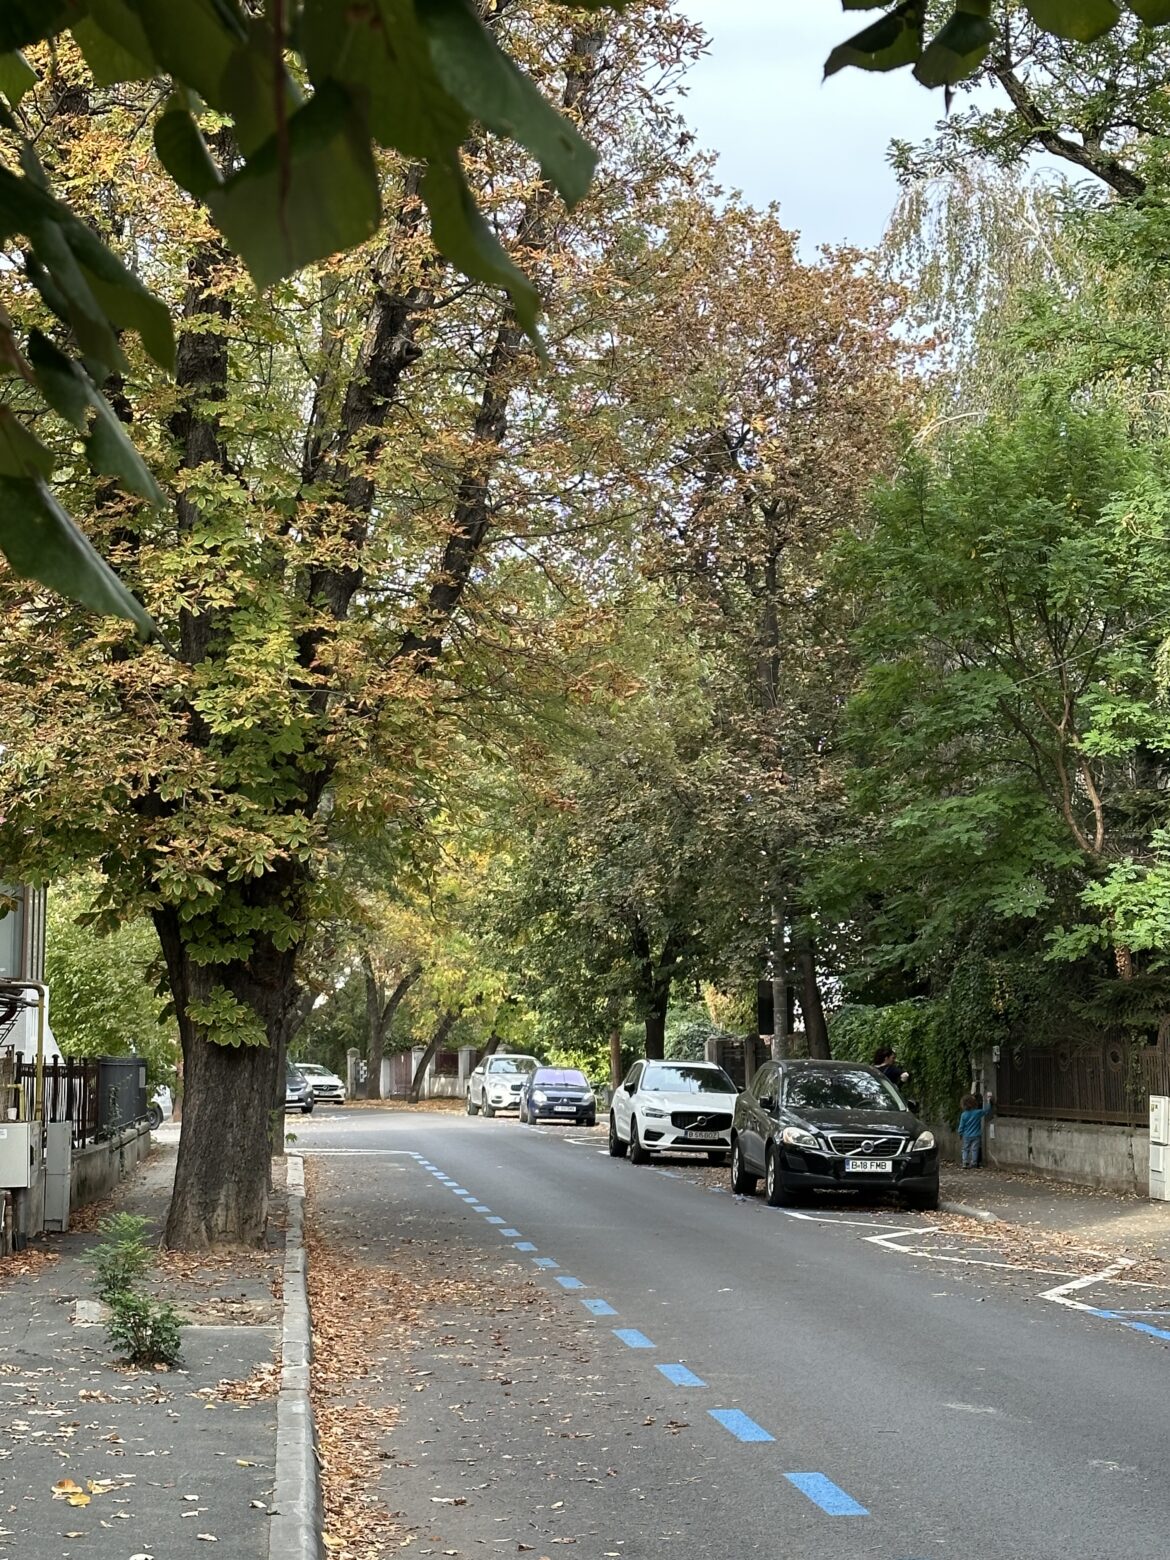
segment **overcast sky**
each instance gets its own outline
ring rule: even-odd
[[[927,93],[906,70],[879,76],[848,69],[821,84],[823,61],[832,47],[865,25],[873,14],[860,11],[843,12],[835,0],[681,0],[683,9],[703,26],[712,39],[708,56],[691,72],[685,112],[703,145],[719,154],[718,175],[725,187],[740,188],[755,205],[778,200],[785,225],[801,232],[806,253],[820,243],[849,241],[866,247],[878,242],[896,197],[896,183],[886,164],[886,148],[893,137],[914,141],[925,138],[943,109],[941,93]]]

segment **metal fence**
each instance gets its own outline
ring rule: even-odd
[[[1146,1046],[1115,1039],[1037,1047],[1003,1047],[996,1071],[996,1111],[1001,1115],[1133,1126],[1148,1124],[1148,1095],[1170,1093],[1170,1053],[1161,1046]]]
[[[48,1122],[71,1121],[74,1146],[80,1147],[94,1140],[98,1133],[100,1096],[99,1081],[99,1064],[96,1060],[54,1059],[45,1062],[43,1067],[44,1101],[43,1119]],[[3,1072],[12,1082],[22,1088],[28,1116],[33,1117],[37,1114],[37,1060],[18,1052],[7,1052],[3,1058]]]

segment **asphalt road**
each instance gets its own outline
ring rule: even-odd
[[[628,1394],[641,1421],[685,1426],[648,1456],[642,1496],[617,1547],[575,1551],[647,1559],[670,1551],[726,1560],[743,1555],[815,1560],[938,1560],[960,1555],[987,1560],[1121,1560],[1170,1553],[1170,1486],[1166,1480],[1167,1336],[1145,1335],[1038,1298],[1058,1277],[1026,1279],[982,1267],[917,1259],[873,1244],[869,1237],[891,1229],[846,1206],[817,1223],[606,1156],[596,1136],[439,1114],[323,1111],[295,1127],[298,1148],[330,1169],[323,1197],[358,1197],[368,1219],[412,1217],[476,1254],[529,1264],[574,1328],[584,1322],[596,1339],[596,1354],[575,1411],[604,1417],[606,1394],[595,1390],[598,1370]]]

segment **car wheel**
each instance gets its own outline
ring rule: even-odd
[[[798,1194],[785,1186],[777,1154],[769,1147],[766,1158],[765,1192],[767,1204],[773,1207],[793,1206],[799,1199]]]
[[[755,1193],[759,1179],[745,1170],[740,1142],[737,1138],[733,1143],[731,1154],[731,1186],[734,1194],[743,1195]]]
[[[161,1126],[164,1118],[161,1108],[156,1104],[152,1104],[149,1108],[147,1114],[147,1120],[150,1131],[158,1130]]]
[[[485,1118],[490,1119],[495,1116],[495,1108],[485,1101],[482,1107],[482,1112]]]
[[[627,1145],[617,1135],[615,1115],[611,1113],[609,1119],[609,1127],[608,1146],[610,1157],[625,1158],[627,1154]]]
[[[583,1125],[587,1127],[595,1128],[597,1124],[596,1114],[593,1113],[585,1117]]]
[[[904,1204],[907,1209],[921,1211],[937,1211],[939,1207],[940,1195],[936,1187],[933,1191],[922,1193],[910,1193],[905,1195]]]
[[[315,1105],[311,1102],[301,1106],[301,1114],[312,1114]]]
[[[468,1116],[474,1116],[478,1114],[479,1107],[473,1103],[470,1090],[466,1097],[466,1112]]]
[[[518,1119],[521,1124],[529,1124],[529,1119],[525,1104],[522,1100],[518,1109]]]
[[[639,1136],[636,1116],[632,1116],[631,1121],[629,1152],[630,1161],[634,1164],[644,1164],[649,1162],[650,1157],[649,1152],[642,1143]]]
[[[714,1166],[721,1167],[727,1164],[728,1156],[726,1151],[722,1150],[712,1150],[707,1153],[708,1162]]]

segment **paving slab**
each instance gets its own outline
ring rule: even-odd
[[[92,1250],[101,1238],[93,1227],[34,1243],[31,1261],[0,1265],[0,1557],[9,1560],[122,1560],[144,1554],[156,1560],[191,1560],[217,1553],[238,1560],[266,1560],[275,1449],[278,1319],[279,1229],[269,1251],[198,1260],[163,1255],[144,1286],[171,1300],[194,1323],[184,1327],[181,1364],[171,1371],[137,1370],[118,1364],[101,1323],[93,1324]],[[108,1205],[144,1214],[154,1238],[161,1233],[174,1166],[173,1150],[163,1150],[137,1169]],[[71,1501],[58,1488],[68,1480],[78,1488]]]

